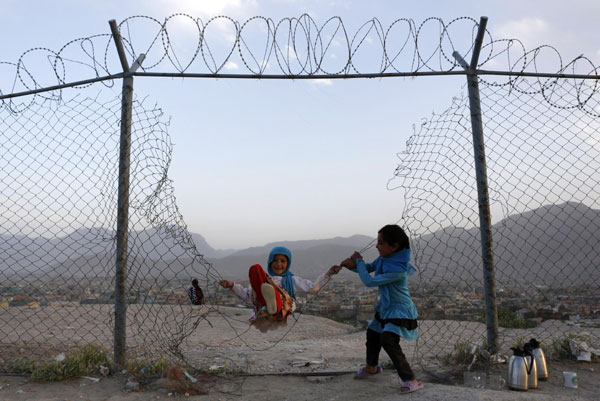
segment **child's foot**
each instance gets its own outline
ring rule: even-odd
[[[404,394],[413,392],[421,389],[424,387],[422,383],[419,382],[415,379],[404,381],[400,389],[401,394]]]
[[[264,282],[261,286],[261,292],[266,303],[268,313],[272,315],[277,313],[278,310],[277,305],[276,294],[275,290],[272,285]]]
[[[380,374],[383,370],[383,368],[379,365],[373,370],[375,371],[369,371],[369,366],[365,366],[360,369],[359,370],[355,375],[354,378],[355,379],[359,380],[366,379],[371,375]]]

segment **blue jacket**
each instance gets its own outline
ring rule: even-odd
[[[404,249],[386,257],[378,257],[372,262],[367,264],[361,259],[356,260],[357,266],[356,270],[364,284],[369,287],[378,286],[379,298],[375,308],[381,319],[418,319],[418,313],[410,295],[407,284],[409,275],[415,274],[416,270],[409,262],[410,256],[410,249]],[[374,318],[369,324],[369,328],[377,332],[389,331],[397,334],[409,340],[416,340],[418,336],[417,329],[411,330],[388,323],[383,326]],[[369,274],[375,272],[374,277]]]

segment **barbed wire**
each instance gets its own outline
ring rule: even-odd
[[[351,74],[372,74],[403,73],[407,74],[465,72],[452,55],[456,51],[466,59],[472,52],[479,21],[469,17],[462,17],[446,22],[439,18],[428,18],[418,24],[412,19],[400,18],[385,27],[378,18],[370,19],[351,32],[340,17],[332,17],[320,25],[308,14],[276,21],[262,16],[252,17],[242,23],[226,16],[217,16],[205,21],[180,12],[167,17],[162,21],[149,16],[137,15],[125,19],[118,24],[127,54],[133,62],[141,53],[147,55],[139,74],[149,73],[200,74],[216,75],[220,74],[241,75],[240,68],[255,78],[275,73],[284,78],[345,76]],[[512,90],[543,94],[548,101],[560,108],[579,108],[595,115],[599,112],[586,106],[598,90],[598,67],[587,57],[581,55],[565,63],[556,48],[544,44],[528,51],[519,39],[495,39],[486,31],[477,70],[481,76],[492,69],[508,76],[486,76],[485,83],[495,86],[510,86]],[[21,54],[15,62],[1,62],[5,76],[14,78],[0,82],[0,96],[97,78],[115,76],[123,72],[109,33],[79,38],[68,42],[57,51],[40,47],[30,49]],[[568,80],[548,77],[526,82],[519,74],[528,73],[572,74],[581,77]],[[26,105],[15,105],[13,100],[2,99],[1,106],[16,112]],[[59,89],[49,94],[35,95],[57,100],[62,96]],[[113,80],[101,80],[104,86],[113,87]],[[74,86],[81,89],[94,84],[89,82]],[[588,81],[585,76],[597,78]]]

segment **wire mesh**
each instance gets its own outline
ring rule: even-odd
[[[510,354],[509,348],[533,337],[549,348],[553,342],[575,335],[589,336],[588,340],[597,345],[600,333],[597,326],[600,273],[596,267],[599,254],[600,212],[598,185],[599,152],[598,119],[589,111],[598,107],[590,101],[578,108],[559,107],[548,101],[547,94],[536,90],[538,82],[523,78],[515,85],[497,86],[484,84],[480,87],[492,218],[492,233],[500,331],[499,336],[500,352]],[[486,339],[484,292],[476,182],[471,135],[469,101],[462,95],[456,98],[445,112],[433,115],[408,142],[390,187],[405,189],[405,207],[401,222],[410,232],[419,279],[414,290],[422,320],[416,360],[430,366],[452,352],[454,345],[461,342],[484,346]]]
[[[3,300],[1,320],[3,355],[48,355],[65,347],[98,344],[111,349],[114,294],[115,238],[116,204],[120,103],[119,98],[102,104],[94,99],[77,97],[61,104],[47,101],[32,105],[20,114],[2,113],[2,186],[1,224],[3,228],[0,244],[2,255],[0,274]],[[127,316],[128,347],[131,358],[135,359],[168,352],[176,355],[181,341],[197,324],[205,310],[188,307],[185,284],[192,277],[204,277],[204,286],[212,275],[209,264],[197,253],[176,206],[172,184],[167,175],[172,147],[161,111],[136,102],[134,106],[132,133],[133,142],[127,294],[130,303]]]
[[[63,99],[62,90],[0,102],[1,157],[0,206],[0,283],[0,328],[3,363],[29,355],[47,356],[71,346],[99,344],[109,348],[112,341],[116,208],[120,99],[103,102],[85,96]],[[595,343],[599,335],[591,319],[598,314],[598,184],[598,108],[596,80],[516,77],[481,78],[481,96],[488,169],[502,345],[504,351],[518,338],[532,335],[546,342],[571,333],[590,332]],[[143,71],[218,73],[236,71],[241,65],[257,78],[266,73],[280,73],[282,78],[359,73],[409,72],[447,72],[461,69],[451,55],[455,50],[468,60],[478,22],[462,17],[447,23],[434,17],[417,24],[409,19],[398,19],[386,27],[373,18],[352,33],[337,16],[320,25],[308,15],[275,21],[259,16],[241,23],[223,15],[204,22],[180,13],[161,21],[145,16],[133,16],[118,24],[130,58],[146,53]],[[246,319],[221,316],[216,296],[219,273],[199,254],[180,214],[168,174],[172,148],[162,111],[136,100],[133,110],[131,189],[129,235],[127,340],[129,358],[148,359],[158,356],[200,360],[214,355],[213,344],[243,344],[248,332]],[[412,291],[422,318],[416,358],[424,364],[436,362],[458,341],[481,342],[484,336],[481,256],[468,101],[460,95],[444,113],[432,116],[408,142],[391,187],[404,188],[406,204],[400,223],[410,232],[419,279]],[[73,40],[57,51],[35,47],[23,53],[16,63],[2,62],[0,68],[14,80],[0,85],[1,95],[122,72],[108,33]],[[557,50],[547,45],[527,51],[518,39],[492,39],[487,31],[478,69],[491,65],[506,72],[537,72],[540,66],[557,73],[598,74],[595,65],[583,55],[565,64]],[[183,354],[182,347],[202,325],[210,325],[222,317],[232,336],[195,340],[193,354]],[[209,299],[202,308],[188,306],[185,290],[191,277],[199,277]],[[293,321],[288,330],[266,338],[259,349],[268,349],[299,329]],[[335,49],[344,48],[345,57],[332,57]],[[196,29],[196,35],[180,29],[182,24]],[[86,90],[92,83],[75,87]],[[102,80],[110,88],[113,80]]]
[[[59,103],[46,99],[30,103],[22,112],[15,113],[7,108],[0,110],[2,138],[1,216],[0,258],[0,344],[3,348],[2,363],[9,367],[14,361],[33,357],[44,360],[71,349],[93,344],[112,352],[114,325],[114,306],[118,159],[121,101],[117,98],[104,102],[92,98],[76,97]],[[159,109],[135,100],[133,107],[129,226],[126,295],[128,305],[126,327],[128,360],[141,362],[161,359],[182,361],[198,366],[207,366],[214,357],[224,359],[221,350],[215,355],[209,349],[223,343],[243,345],[254,351],[271,349],[291,333],[302,318],[302,313],[296,313],[287,327],[267,337],[270,341],[257,343],[245,340],[253,334],[245,314],[236,317],[221,313],[218,300],[220,274],[198,251],[177,207],[173,186],[168,174],[173,147],[168,134],[168,123]],[[206,302],[201,306],[190,305],[187,293],[191,278],[198,278],[200,287],[205,290]],[[216,338],[190,336],[215,325],[227,331]],[[228,365],[234,368],[241,362],[231,360]],[[312,300],[304,300],[303,305],[309,305]]]

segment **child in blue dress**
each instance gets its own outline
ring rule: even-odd
[[[401,393],[412,392],[423,388],[423,384],[417,381],[413,372],[400,346],[400,337],[410,340],[416,340],[418,336],[417,327],[418,312],[411,298],[407,285],[408,276],[413,274],[417,270],[409,263],[410,255],[410,247],[409,240],[403,229],[397,225],[385,225],[378,233],[376,246],[380,256],[370,263],[365,263],[360,253],[356,252],[349,258],[343,261],[341,265],[359,274],[362,282],[369,287],[377,286],[379,295],[378,301],[375,308],[375,317],[369,323],[366,335],[367,339],[366,348],[366,365],[359,370],[355,377],[357,379],[364,379],[371,375],[380,373],[383,369],[378,364],[380,350],[383,348],[389,356],[398,374],[403,382],[401,386]]]

